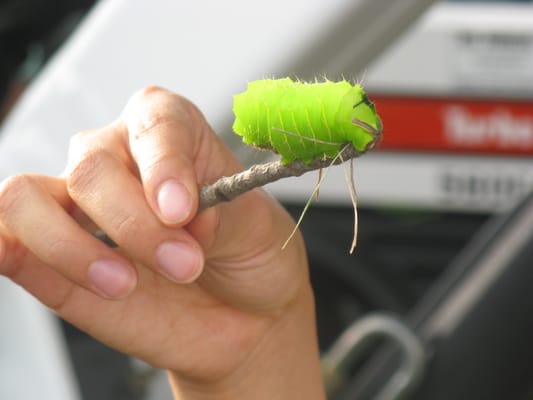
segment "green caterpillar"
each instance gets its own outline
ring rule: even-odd
[[[246,91],[234,96],[234,112],[236,118],[233,125],[234,132],[243,137],[243,142],[258,147],[272,150],[280,154],[282,163],[286,164],[298,159],[308,163],[313,160],[326,157],[334,158],[345,144],[350,143],[359,151],[363,152],[379,141],[382,131],[382,124],[373,103],[369,99],[359,84],[353,85],[345,80],[337,82],[328,81],[317,83],[307,83],[285,78],[283,79],[267,79],[250,82]]]

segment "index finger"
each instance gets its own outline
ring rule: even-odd
[[[213,161],[210,157],[214,134],[201,114],[192,103],[177,95],[155,87],[149,87],[136,93],[129,101],[122,116],[123,121],[127,127],[128,138],[131,154],[136,163],[147,201],[160,220],[167,225],[182,226],[192,219],[198,205],[198,185],[206,179],[205,165]]]

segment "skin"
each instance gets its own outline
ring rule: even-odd
[[[241,170],[242,166],[213,132],[201,114],[190,102],[161,88],[149,87],[133,95],[119,118],[104,128],[80,133],[71,140],[68,164],[62,176],[17,175],[4,180],[0,189],[0,273],[25,289],[59,315],[106,344],[167,370],[176,399],[324,399],[315,326],[313,293],[309,282],[305,250],[301,236],[297,235],[284,251],[280,248],[295,225],[283,208],[259,188],[229,202],[197,214],[198,186]],[[90,234],[98,225],[120,246],[112,250]]]

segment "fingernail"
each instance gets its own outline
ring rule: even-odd
[[[175,179],[169,179],[160,186],[157,196],[158,207],[162,216],[167,223],[178,223],[184,221],[189,216],[191,208],[191,197],[186,187]]]
[[[110,260],[98,260],[89,265],[89,277],[91,282],[95,289],[110,298],[118,298],[126,296],[134,288],[136,281],[136,277],[134,271],[129,267],[116,261]]]
[[[182,283],[186,283],[195,279],[201,267],[202,257],[200,253],[184,243],[176,242],[165,242],[158,247],[156,254],[161,273],[171,280]]]

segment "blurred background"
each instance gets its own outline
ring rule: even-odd
[[[219,1],[124,0],[78,1],[2,0],[0,6],[0,177],[19,172],[60,173],[65,163],[69,137],[78,131],[102,126],[115,119],[132,92],[148,84],[162,85],[191,99],[203,110],[212,125],[246,165],[265,161],[269,156],[242,146],[232,132],[232,95],[244,90],[248,81],[269,77],[348,79],[364,84],[386,127],[379,149],[355,161],[356,185],[359,201],[359,243],[354,255],[348,255],[353,225],[353,211],[341,167],[334,168],[321,188],[320,199],[307,214],[301,227],[307,242],[316,297],[320,345],[331,399],[443,399],[533,400],[533,295],[533,201],[530,194],[533,187],[533,1],[327,0],[272,0],[267,4],[242,0]],[[57,400],[156,399],[171,398],[164,373],[103,346],[67,324],[57,320],[21,290],[0,277],[0,398]],[[287,180],[266,187],[297,217],[316,183],[315,174]]]

